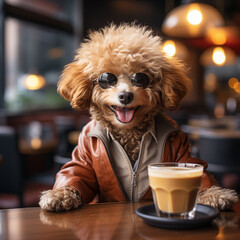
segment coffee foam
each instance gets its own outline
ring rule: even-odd
[[[159,168],[149,168],[148,171],[149,176],[157,177],[172,178],[184,178],[193,177],[197,177],[201,176],[203,172],[203,168],[199,167],[195,168],[181,167],[161,167]]]

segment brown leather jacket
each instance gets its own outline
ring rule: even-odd
[[[83,203],[90,203],[97,195],[99,202],[129,201],[124,192],[113,168],[106,147],[106,145],[101,138],[97,137],[89,136],[89,132],[93,131],[96,125],[96,121],[92,119],[83,129],[79,137],[78,144],[72,154],[72,161],[66,163],[58,173],[55,180],[54,189],[66,186],[72,186],[77,189],[82,199]],[[163,153],[161,159],[159,157],[159,162],[185,162],[198,163],[204,165],[205,169],[208,167],[205,161],[190,157],[189,142],[187,135],[180,130],[174,130],[167,136]],[[204,189],[217,184],[216,180],[209,173],[205,171],[203,176],[202,185],[200,191],[204,190]],[[142,196],[140,200],[148,200],[152,199],[150,187],[147,187],[147,189]]]

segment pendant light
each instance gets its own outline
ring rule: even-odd
[[[184,44],[176,40],[167,40],[165,41],[164,41],[161,48],[162,48],[162,51],[166,53],[167,57],[175,57],[179,59],[183,60],[187,58],[189,54],[188,50]]]
[[[224,25],[224,20],[220,13],[213,7],[207,4],[199,3],[192,3],[190,4],[182,5],[173,9],[166,17],[163,23],[162,28],[163,33],[170,36],[175,37],[190,38],[203,37],[207,29],[211,27],[216,27]]]
[[[213,65],[217,66],[230,65],[235,63],[237,57],[234,51],[229,48],[225,46],[213,46],[215,47],[211,47],[205,50],[201,56],[200,59],[201,64],[205,66]]]

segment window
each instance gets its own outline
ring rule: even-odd
[[[73,61],[74,51],[78,47],[81,28],[81,21],[78,20],[78,27],[75,29],[75,21],[80,15],[81,1],[73,0],[64,0],[60,1],[48,0],[36,0],[32,1],[20,0],[7,0],[3,9],[5,15],[4,20],[4,53],[4,76],[0,81],[4,81],[3,88],[3,107],[10,112],[14,112],[44,109],[61,108],[69,106],[69,103],[57,94],[57,85],[61,73],[65,65]]]

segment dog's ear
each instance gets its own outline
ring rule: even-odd
[[[187,76],[187,72],[186,67],[182,63],[175,59],[171,58],[165,58],[165,64],[163,64],[162,73],[162,79],[160,80],[161,88],[161,99],[162,103],[161,104],[165,109],[170,110],[174,110],[178,108],[182,99],[189,91],[191,87],[191,81]]]
[[[67,100],[71,102],[72,107],[78,110],[82,110],[87,109],[90,107],[93,85],[92,81],[83,73],[84,66],[78,64],[77,62],[74,62],[69,64],[65,67],[58,84],[58,92]]]

